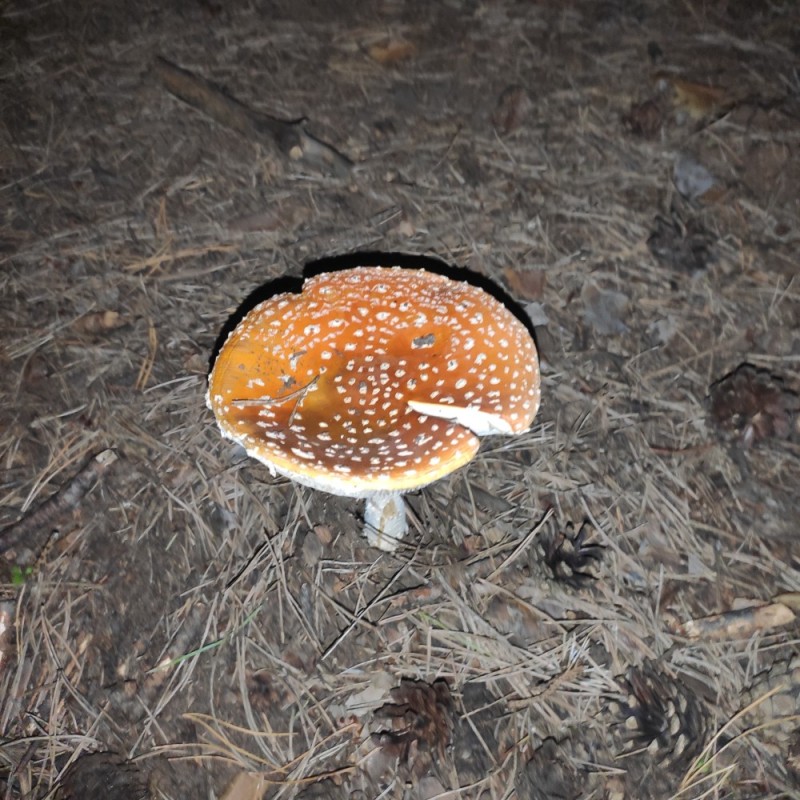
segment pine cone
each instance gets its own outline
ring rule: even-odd
[[[407,767],[412,777],[419,779],[429,774],[434,766],[446,758],[453,730],[452,701],[448,684],[442,679],[430,684],[423,681],[404,680],[390,694],[392,702],[385,704],[375,712],[374,721],[378,729],[371,738],[386,754],[396,759],[400,766]]]
[[[584,579],[590,579],[595,577],[594,573],[595,565],[602,560],[603,546],[587,541],[591,527],[585,522],[575,534],[573,523],[568,523],[565,530],[558,531],[546,547],[545,562],[552,572],[556,579],[574,583]]]
[[[662,767],[678,768],[685,766],[700,753],[706,742],[708,731],[708,723],[702,703],[686,686],[661,674],[651,664],[630,670],[624,684],[628,692],[627,698],[618,708],[626,734],[624,738],[623,749],[629,752],[642,749]]]
[[[734,431],[738,434],[745,448],[769,438],[786,439],[798,431],[800,400],[797,394],[785,388],[783,380],[749,364],[744,364],[711,386],[710,399],[711,416],[722,429]]]

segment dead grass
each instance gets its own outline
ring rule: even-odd
[[[7,378],[0,390],[0,522],[11,525],[57,494],[96,453],[111,447],[121,458],[74,509],[5,555],[0,591],[16,602],[14,636],[0,639],[0,787],[4,798],[49,798],[70,765],[86,752],[111,750],[146,773],[151,797],[530,797],[756,797],[797,796],[797,625],[740,640],[690,641],[675,635],[676,624],[800,590],[796,549],[800,463],[797,435],[747,448],[715,427],[706,402],[710,385],[744,361],[769,370],[800,391],[799,213],[797,15],[792,3],[596,3],[385,4],[310,10],[302,0],[289,6],[161,6],[5,5],[0,13],[3,208],[0,224],[0,363]],[[204,405],[205,375],[220,328],[251,291],[320,257],[373,250],[433,255],[499,282],[548,318],[537,330],[544,379],[542,412],[530,434],[486,441],[478,458],[461,472],[409,498],[413,534],[395,556],[370,551],[360,536],[359,506],[278,481],[217,435]],[[204,118],[167,95],[148,68],[158,54],[223,85],[243,102],[289,119],[308,115],[311,129],[357,162],[348,179],[321,176]],[[435,775],[408,753],[375,739],[375,714],[402,678],[447,681],[453,695],[453,744]],[[557,532],[585,525],[602,553],[589,578],[556,581],[544,557]],[[677,709],[686,695],[699,716],[663,711],[666,728],[653,738],[627,705],[631,672],[656,677]],[[715,195],[689,202],[672,184],[674,162],[689,154],[717,179]],[[625,120],[647,99],[658,126],[651,138],[634,135]],[[490,123],[504,90],[515,85],[518,109],[504,109],[502,133]],[[647,245],[661,217],[668,242]],[[32,567],[21,586],[9,569]]]

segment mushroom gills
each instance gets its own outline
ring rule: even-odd
[[[364,533],[370,545],[388,552],[395,551],[399,542],[405,535],[408,529],[405,504],[402,495],[398,492],[377,492],[367,498],[364,515]]]

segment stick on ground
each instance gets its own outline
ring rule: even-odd
[[[352,162],[330,145],[310,135],[304,128],[305,120],[286,121],[253,111],[242,103],[229,96],[216,85],[188,71],[161,57],[157,57],[154,63],[155,73],[170,93],[209,116],[214,120],[252,139],[274,145],[283,155],[292,160],[301,160],[309,167],[339,177],[347,176],[352,166]]]
[[[0,554],[23,542],[26,547],[34,548],[45,540],[66,514],[77,508],[83,498],[107,469],[117,460],[117,455],[112,449],[107,449],[95,456],[67,485],[63,487],[36,509],[0,532]]]

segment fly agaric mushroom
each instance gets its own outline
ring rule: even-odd
[[[296,482],[334,494],[366,499],[365,533],[371,545],[393,551],[407,529],[402,493],[429,484],[469,462],[476,453],[480,435],[528,431],[540,404],[540,379],[536,349],[528,330],[504,305],[476,286],[425,271],[393,267],[361,267],[319,275],[306,280],[300,294],[280,294],[254,307],[225,340],[210,375],[207,404],[214,413],[223,436],[241,444],[249,455]]]

